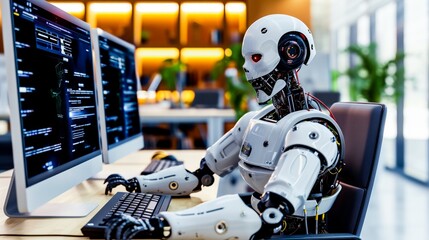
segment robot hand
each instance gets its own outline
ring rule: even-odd
[[[111,218],[107,219],[105,223],[107,227],[105,231],[105,240],[116,239],[131,239],[135,236],[140,233],[155,239],[160,239],[168,236],[164,236],[164,227],[167,223],[158,218],[144,219],[137,219],[127,214],[123,213],[115,213]]]
[[[141,190],[137,178],[132,178],[128,180],[124,179],[121,175],[117,174],[111,174],[105,179],[104,184],[107,183],[107,185],[105,191],[105,195],[107,195],[112,192],[112,189],[120,185],[124,186],[128,192],[141,192]]]

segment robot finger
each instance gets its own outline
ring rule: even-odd
[[[128,219],[122,219],[122,221],[117,225],[116,234],[116,239],[121,239],[124,238],[123,231],[124,230],[127,228],[124,228],[128,225],[131,225],[132,223],[130,224],[130,220],[129,222]],[[122,235],[122,238],[121,237]]]
[[[111,238],[112,231],[114,230],[116,226],[120,221],[122,218],[122,214],[115,213],[114,215],[105,221],[106,227],[107,225],[105,232],[105,238],[106,240],[110,240]]]
[[[122,231],[121,236],[122,234],[122,239],[132,239],[136,234],[142,230],[146,230],[147,229],[140,225],[142,224],[137,220],[138,221],[128,221],[124,227],[125,231]]]
[[[135,227],[137,226],[133,227],[129,233],[124,234],[124,239],[132,239],[140,232],[145,230],[144,228],[140,226],[141,227]]]
[[[128,226],[128,224],[125,228],[127,229],[123,232],[122,237],[124,239],[132,239],[131,235],[135,232],[136,226]]]
[[[127,237],[129,233],[128,232],[140,226],[140,221],[137,219],[129,215],[124,214],[123,222],[122,223],[118,228],[116,233],[117,239],[129,239],[131,238]]]
[[[122,185],[126,187],[128,186],[127,181],[128,180],[119,179],[118,180],[114,180],[109,182],[106,187],[105,191],[105,195],[107,195],[107,194],[112,192],[113,188],[118,187],[116,186]]]
[[[120,175],[118,174],[112,174],[110,175],[105,179],[104,184],[114,180],[122,179],[126,180]]]
[[[106,186],[105,191],[105,195],[108,195],[108,193],[111,193],[113,189],[114,188],[118,185],[120,184],[116,184],[112,182],[111,182]]]

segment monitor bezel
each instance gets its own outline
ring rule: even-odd
[[[22,140],[23,139],[22,124],[18,91],[17,58],[15,49],[13,28],[12,21],[13,16],[12,5],[13,0],[2,0],[3,25],[3,37],[6,61],[6,67],[8,82],[8,92],[10,112],[10,117],[13,152],[14,172],[14,177],[10,185],[14,185],[16,192],[16,196],[12,196],[12,198],[16,197],[17,212],[4,212],[9,216],[17,217],[24,216],[31,216],[33,211],[48,203],[49,201],[96,174],[102,170],[102,159],[100,150],[95,151],[83,157],[88,157],[87,161],[82,162],[34,184],[30,186],[26,186],[27,178],[23,145]],[[47,2],[40,0],[26,0],[29,2],[89,32],[91,29],[89,24],[68,14],[64,11]],[[46,215],[55,215],[61,213],[46,213]],[[14,194],[13,192],[8,194]]]
[[[134,152],[136,152],[144,148],[144,138],[143,136],[141,120],[139,120],[139,133],[129,137],[109,146],[108,141],[106,123],[106,117],[104,109],[104,103],[103,88],[101,68],[100,57],[99,37],[103,37],[113,42],[126,48],[130,51],[135,53],[136,46],[100,28],[93,28],[91,31],[91,38],[93,42],[95,57],[94,66],[96,79],[100,122],[101,142],[103,159],[103,163],[107,164],[111,164],[124,157]],[[136,67],[134,70],[136,79],[137,89],[139,85],[137,70]],[[135,54],[134,59],[136,65]],[[140,112],[139,117],[140,119]]]

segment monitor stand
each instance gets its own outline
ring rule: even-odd
[[[8,217],[21,218],[70,218],[85,217],[99,205],[96,203],[49,203],[49,202],[31,212],[20,212],[18,208],[15,180],[14,173],[11,178],[8,192],[5,201],[4,208],[4,212]]]

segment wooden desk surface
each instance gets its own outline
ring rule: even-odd
[[[26,234],[47,235],[51,234],[60,235],[77,235],[76,238],[84,237],[80,230],[111,197],[104,195],[105,186],[103,183],[104,178],[87,180],[54,199],[50,202],[64,202],[71,203],[94,202],[99,204],[98,207],[87,216],[82,218],[8,218],[2,210],[0,213],[0,234]],[[112,173],[117,173],[121,174],[125,177],[131,177],[135,176],[141,172],[149,161],[155,150],[144,150],[137,153],[132,154],[112,164],[103,166],[103,170],[100,176]],[[219,179],[215,176],[216,180],[215,185],[204,189],[198,193],[194,193],[188,198],[173,198],[168,211],[174,211],[188,208],[216,197],[217,186]],[[185,165],[188,170],[193,171],[197,168],[202,157],[204,156],[205,150],[167,150],[168,153],[176,156],[179,160],[183,160]],[[12,170],[0,174],[0,205],[3,206],[8,189]],[[126,191],[122,186],[114,189],[114,193],[118,191]],[[20,237],[4,237],[0,236],[3,239],[20,239]],[[50,237],[47,239],[64,239],[59,236],[58,238],[54,237]],[[46,237],[40,237],[40,239],[46,239]]]

